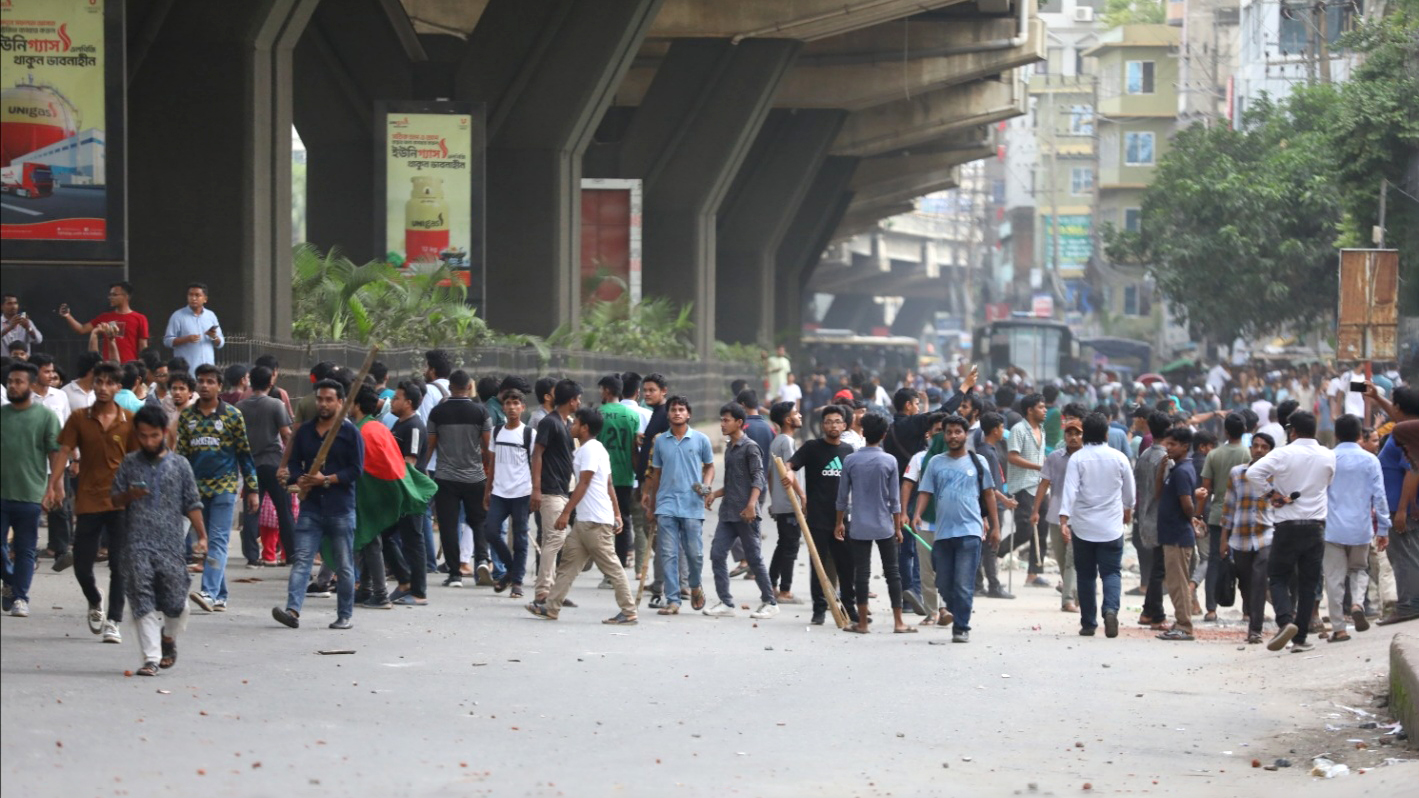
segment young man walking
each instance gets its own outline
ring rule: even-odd
[[[1061,538],[1073,548],[1081,619],[1080,635],[1093,636],[1097,631],[1099,609],[1096,597],[1096,583],[1101,583],[1103,590],[1103,617],[1106,637],[1115,638],[1118,632],[1118,613],[1121,602],[1121,562],[1125,529],[1130,525],[1135,504],[1135,484],[1127,457],[1108,445],[1108,419],[1101,413],[1091,413],[1084,418],[1081,431],[1082,447],[1068,458],[1063,481],[1059,517]]]
[[[1307,637],[1321,581],[1325,546],[1324,527],[1328,512],[1327,492],[1335,473],[1336,461],[1334,452],[1321,446],[1315,438],[1317,426],[1315,416],[1304,410],[1289,415],[1287,422],[1294,439],[1252,464],[1246,476],[1265,490],[1272,509],[1274,528],[1272,549],[1268,565],[1268,575],[1278,631],[1267,644],[1269,650],[1280,651],[1291,641],[1293,654],[1311,650]],[[1295,603],[1293,608],[1291,584],[1293,578],[1297,578]]]
[[[195,553],[205,553],[207,545],[202,499],[188,459],[171,454],[165,445],[168,421],[162,408],[148,405],[137,412],[132,420],[139,450],[126,455],[115,474],[110,492],[112,504],[124,512],[129,537],[122,563],[114,566],[124,570],[124,582],[142,657],[137,676],[157,676],[160,669],[172,668],[177,660],[177,635],[185,628],[188,617],[188,592],[191,580],[187,570],[184,522],[190,522],[196,533]]]
[[[621,402],[623,384],[619,375],[612,374],[602,377],[598,382],[601,402],[600,407],[603,422],[598,439],[606,449],[611,462],[613,486],[616,492],[618,506],[630,511],[635,482],[633,464],[641,421],[640,415]],[[623,524],[617,533],[615,543],[616,554],[624,567],[628,561],[634,539],[629,515],[624,515]],[[610,587],[609,582],[603,582],[601,587]]]
[[[793,571],[802,533],[794,511],[789,491],[779,479],[773,478],[776,468],[768,474],[770,498],[769,512],[775,521],[777,533],[776,545],[769,565],[769,580],[776,591],[775,596],[776,603],[798,603],[791,591]],[[803,424],[801,412],[793,402],[783,401],[771,406],[770,419],[780,430],[770,446],[771,461],[775,457],[786,463],[790,461],[797,446],[796,437]]]
[[[579,408],[573,416],[571,434],[579,444],[572,462],[578,478],[577,486],[552,525],[555,530],[565,533],[574,510],[578,517],[566,538],[553,587],[545,603],[533,602],[525,606],[534,616],[556,621],[574,580],[590,559],[612,583],[619,612],[602,623],[613,625],[632,625],[637,623],[637,611],[624,569],[616,555],[614,537],[623,519],[612,484],[610,459],[604,447],[597,439],[603,421],[599,409]]]
[[[708,494],[714,475],[713,451],[708,437],[689,427],[692,410],[689,400],[675,394],[665,401],[669,430],[655,437],[647,480],[643,490],[643,505],[648,516],[654,516],[657,523],[656,560],[664,564],[665,603],[657,612],[661,615],[678,615],[682,599],[679,564],[682,552],[689,563],[688,584],[692,609],[703,609],[705,602],[701,581],[703,564],[702,533],[705,505],[702,497]]]
[[[1059,518],[1063,495],[1063,483],[1069,458],[1083,447],[1083,434],[1082,419],[1066,416],[1061,423],[1062,446],[1053,450],[1046,456],[1032,510],[1031,525],[1038,524],[1041,518],[1041,505],[1045,506],[1044,519],[1050,531],[1050,546],[1060,568],[1061,578],[1061,611],[1069,613],[1078,612],[1077,597],[1077,583],[1072,543],[1064,539]]]
[[[759,620],[775,617],[779,610],[761,553],[758,508],[760,497],[766,487],[763,459],[758,446],[745,432],[747,414],[740,404],[730,403],[721,408],[720,427],[727,440],[724,456],[725,468],[724,487],[705,496],[704,509],[711,510],[715,500],[722,498],[717,527],[711,545],[711,562],[719,603],[703,612],[708,616],[726,617],[735,615],[735,606],[730,587],[730,573],[727,561],[733,542],[738,541],[761,593],[761,604],[750,616]]]
[[[1162,441],[1172,466],[1164,478],[1158,497],[1158,538],[1164,561],[1164,583],[1172,604],[1175,618],[1173,627],[1158,635],[1159,639],[1171,641],[1194,641],[1192,621],[1193,594],[1190,581],[1190,562],[1194,553],[1196,541],[1193,523],[1201,520],[1194,503],[1197,478],[1190,453],[1193,437],[1191,428],[1176,425],[1166,433]]]
[[[995,481],[995,493],[999,517],[1003,528],[1007,514],[1017,511],[1019,505],[1007,491],[1006,470],[1001,464],[1001,453],[1006,429],[1004,416],[996,412],[980,413],[975,432],[968,436],[968,449],[975,434],[979,434],[979,444],[974,450],[986,463],[988,471]],[[1004,587],[999,581],[998,564],[1002,553],[998,547],[982,550],[981,564],[977,574],[977,596],[983,594],[985,598],[1011,600],[1017,597]],[[972,398],[972,402],[962,402],[962,407],[979,404],[979,398]]]
[[[638,451],[635,467],[640,486],[638,500],[644,513],[646,504],[647,488],[655,438],[669,430],[669,424],[666,403],[668,385],[664,376],[658,373],[650,373],[642,379],[641,392],[649,412],[644,428],[639,436]],[[659,556],[650,550],[648,523],[636,527],[636,560],[639,565],[645,557],[652,556],[652,581],[649,586],[651,596],[648,606],[657,609],[663,606],[664,574],[664,564]],[[688,572],[682,569],[686,578],[680,581],[688,582]],[[654,517],[646,513],[647,522]]]
[[[397,587],[390,595],[391,603],[407,606],[422,606],[427,604],[427,574],[435,570],[432,548],[432,537],[423,527],[429,508],[427,502],[418,512],[400,519],[393,529],[384,531],[386,559],[397,579]],[[389,406],[395,421],[390,430],[397,443],[407,468],[424,474],[429,456],[426,429],[418,411],[423,395],[421,388],[415,381],[399,382]]]
[[[967,450],[968,423],[959,415],[949,415],[942,421],[944,453],[934,444],[928,451],[913,517],[913,527],[920,527],[923,515],[932,516],[935,526],[931,555],[939,598],[946,608],[935,621],[939,627],[951,623],[953,643],[968,643],[974,594],[974,583],[982,548],[994,551],[1000,537],[994,478],[979,457]]]
[[[880,558],[893,612],[895,633],[915,633],[916,629],[907,625],[902,618],[902,580],[898,547],[901,542],[903,521],[897,460],[883,450],[881,444],[888,431],[888,420],[881,416],[868,414],[862,421],[865,446],[844,459],[835,505],[834,538],[839,541],[847,539],[846,514],[851,506],[851,550],[854,558],[858,622],[847,631],[865,634],[869,632],[868,601],[872,550],[875,544]]]
[[[1224,557],[1231,552],[1239,578],[1243,613],[1248,621],[1248,644],[1263,643],[1262,633],[1267,592],[1267,572],[1273,536],[1268,503],[1264,491],[1246,477],[1248,467],[1275,449],[1275,441],[1266,433],[1257,433],[1252,436],[1249,463],[1236,466],[1231,470],[1222,519],[1222,533],[1227,536],[1221,544],[1220,553]]]
[[[570,498],[570,484],[573,473],[573,439],[569,429],[571,417],[581,407],[582,387],[572,380],[561,380],[553,389],[554,411],[542,419],[535,431],[535,441],[531,465],[532,491],[529,503],[530,510],[539,513],[541,521],[537,578],[534,590],[534,603],[544,603],[552,591],[558,569],[557,558],[567,536],[566,527],[556,528],[555,521],[560,517]]]
[[[1022,420],[1013,426],[1008,434],[1007,481],[1018,504],[1023,507],[1033,507],[1046,451],[1043,426],[1046,411],[1043,395],[1030,393],[1021,400]],[[1029,512],[1016,512],[1014,535],[1008,547],[1012,551],[1024,545],[1029,545],[1028,584],[1037,587],[1052,587],[1050,583],[1043,575],[1043,552],[1038,549],[1047,544],[1048,529],[1041,524],[1031,524]]]
[[[236,405],[244,420],[260,495],[270,500],[276,512],[282,551],[291,552],[294,523],[289,495],[277,475],[282,454],[290,445],[292,437],[292,422],[285,403],[271,395],[275,373],[268,367],[258,365],[250,371],[251,394]]]
[[[1359,446],[1362,427],[1359,417],[1347,413],[1335,419],[1335,475],[1327,491],[1327,516],[1324,530],[1325,546],[1323,569],[1331,629],[1330,643],[1350,640],[1346,622],[1347,613],[1358,631],[1367,631],[1370,625],[1362,606],[1369,582],[1368,562],[1371,540],[1377,540],[1377,549],[1382,552],[1387,548],[1391,525],[1379,458]],[[1352,600],[1351,607],[1342,606],[1347,587]]]
[[[511,588],[510,598],[522,598],[528,546],[528,519],[532,487],[531,452],[536,440],[534,430],[520,420],[525,407],[524,396],[520,390],[509,389],[502,392],[501,401],[508,422],[495,428],[491,438],[493,453],[488,481],[491,487],[485,501],[487,513],[485,534],[493,553],[505,564],[507,571],[494,585],[495,592],[501,593]],[[510,552],[502,534],[503,524],[510,519],[514,543]]]
[[[1225,545],[1221,525],[1230,483],[1230,474],[1234,468],[1249,463],[1251,459],[1249,448],[1243,445],[1242,438],[1245,433],[1245,419],[1238,413],[1228,413],[1222,422],[1228,442],[1208,452],[1199,476],[1204,494],[1202,512],[1206,517],[1209,549],[1205,576],[1204,599],[1207,611],[1204,621],[1217,621],[1217,588]]]
[[[121,560],[126,534],[120,513],[111,501],[110,488],[115,474],[125,455],[137,448],[132,429],[132,415],[114,403],[113,399],[120,387],[118,366],[109,362],[98,362],[91,369],[93,402],[83,410],[73,412],[59,435],[60,450],[51,456],[51,469],[46,504],[50,508],[58,507],[65,497],[63,480],[67,463],[78,453],[81,464],[76,482],[74,506],[76,520],[73,547],[75,576],[88,603],[87,617],[89,629],[106,643],[122,643],[118,625],[122,620],[124,604],[122,568],[110,568],[109,589],[106,595],[98,589],[94,575],[94,567],[102,539],[107,535],[110,558]]]
[[[286,482],[307,491],[300,505],[300,514],[294,534],[294,545],[286,606],[273,608],[272,615],[276,621],[291,628],[298,627],[315,554],[325,544],[329,544],[330,562],[336,574],[337,618],[329,627],[340,631],[352,628],[355,588],[354,584],[353,549],[356,520],[355,484],[364,468],[364,445],[360,432],[349,419],[342,420],[338,428],[334,422],[345,397],[345,388],[338,380],[324,379],[315,384],[316,417],[299,427],[293,439]],[[319,471],[311,470],[326,434],[336,436]]]
[[[35,568],[38,539],[38,525],[48,481],[47,467],[50,456],[59,450],[60,423],[54,413],[39,403],[32,389],[39,372],[32,363],[16,363],[9,368],[6,384],[7,405],[0,407],[0,458],[5,466],[0,471],[0,574],[10,591],[4,609],[15,617],[28,617],[29,592]],[[13,546],[5,543],[13,529]]]
[[[192,600],[206,611],[225,611],[228,597],[225,575],[230,535],[240,492],[245,486],[247,512],[259,510],[258,483],[243,415],[234,407],[219,399],[222,383],[222,371],[210,363],[196,367],[197,401],[181,413],[178,420],[175,452],[189,460],[202,497],[204,521],[208,536],[208,550],[199,591],[193,593]]]
[[[489,586],[493,585],[484,527],[484,498],[487,485],[486,474],[492,425],[488,410],[481,402],[472,401],[472,378],[462,369],[452,372],[449,378],[450,397],[431,410],[427,422],[429,447],[437,458],[434,479],[438,486],[434,502],[448,575],[444,587],[462,588],[462,564],[467,553],[460,550],[460,510],[474,534],[474,551],[469,559],[474,562],[477,584]]]
[[[842,438],[852,413],[852,409],[831,403],[821,410],[822,437],[807,442],[795,452],[787,466],[794,471],[803,470],[805,474],[805,519],[817,551],[824,564],[825,571],[830,560],[835,570],[839,590],[846,613],[855,624],[858,620],[854,563],[850,548],[833,534],[837,519],[836,503],[843,462],[854,451]],[[827,594],[834,586],[820,584],[816,569],[810,569],[810,593],[813,605],[812,624],[823,625],[827,610]],[[785,488],[794,489],[791,480],[785,480]]]
[[[1164,476],[1172,463],[1163,444],[1163,438],[1171,427],[1171,419],[1160,411],[1152,411],[1147,418],[1150,445],[1140,453],[1134,464],[1133,473],[1136,489],[1135,518],[1138,537],[1140,567],[1144,569],[1141,588],[1144,596],[1142,610],[1137,622],[1156,631],[1163,631],[1166,618],[1163,602],[1165,571],[1162,551],[1158,542],[1157,513],[1160,489]]]

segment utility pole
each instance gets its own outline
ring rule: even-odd
[[[1316,51],[1319,61],[1319,75],[1321,83],[1326,84],[1331,83],[1331,71],[1328,41],[1328,6],[1325,0],[1317,0],[1313,12],[1317,19],[1316,25],[1318,44]]]
[[[1380,185],[1379,203],[1378,220],[1378,224],[1374,238],[1377,247],[1381,249],[1385,249],[1387,200],[1388,186],[1387,178],[1382,177]]]

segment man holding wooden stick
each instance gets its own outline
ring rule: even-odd
[[[287,481],[305,492],[298,523],[293,535],[294,548],[288,585],[288,600],[285,608],[272,608],[273,619],[291,628],[299,627],[300,613],[315,554],[324,542],[329,542],[337,578],[337,618],[329,627],[338,630],[350,629],[354,606],[354,586],[353,549],[355,525],[355,482],[363,469],[363,441],[357,428],[345,418],[345,387],[334,379],[323,379],[314,385],[317,410],[316,418],[300,426],[293,439]],[[331,435],[330,445],[324,448],[323,441]]]
[[[838,405],[827,405],[822,411],[821,423],[824,437],[808,442],[794,453],[787,466],[794,470],[804,470],[806,477],[806,524],[820,557],[831,559],[835,566],[843,604],[849,617],[855,624],[858,620],[854,588],[855,572],[851,551],[846,542],[833,536],[837,520],[836,499],[844,460],[852,451],[852,447],[842,442],[842,434],[846,429],[852,410]],[[833,589],[832,585],[821,585],[816,569],[810,573],[810,589],[813,605],[812,624],[823,625],[829,604],[825,592]],[[794,491],[797,486],[785,478],[784,487]]]

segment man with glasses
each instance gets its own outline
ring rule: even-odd
[[[85,336],[96,330],[101,338],[99,352],[109,352],[109,341],[113,340],[117,345],[120,363],[137,359],[141,351],[147,348],[149,339],[149,322],[145,315],[131,308],[132,285],[125,281],[111,283],[107,296],[110,310],[95,316],[90,322],[82,323],[74,318],[67,304],[61,304],[57,311],[74,332]]]

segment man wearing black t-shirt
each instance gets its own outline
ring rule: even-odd
[[[531,465],[532,485],[530,509],[540,514],[543,523],[539,532],[539,552],[536,585],[534,591],[534,602],[543,602],[552,591],[557,565],[557,557],[566,538],[567,527],[557,530],[556,522],[569,500],[572,472],[573,444],[568,424],[571,417],[581,405],[582,387],[574,381],[565,379],[558,382],[553,390],[554,410],[546,415],[537,426]]]
[[[792,479],[783,480],[784,487],[799,494],[805,505],[805,519],[820,557],[830,557],[835,567],[842,600],[848,615],[854,622],[858,621],[854,585],[855,574],[853,557],[846,541],[837,539],[834,535],[837,518],[836,502],[843,461],[854,450],[840,440],[852,411],[839,405],[829,405],[822,409],[821,422],[824,437],[808,441],[796,451],[787,466],[791,469],[804,471],[806,479],[806,500],[803,491]],[[816,569],[810,569],[810,589],[813,605],[812,623],[819,625],[824,623],[827,604],[824,588],[820,585]]]
[[[427,423],[429,448],[438,455],[434,478],[439,487],[434,500],[448,576],[443,585],[447,587],[462,587],[459,515],[460,508],[473,531],[476,577],[479,584],[492,585],[488,548],[483,528],[485,515],[483,500],[486,483],[485,459],[489,457],[489,439],[492,427],[491,418],[485,406],[471,399],[472,381],[471,376],[461,369],[453,372],[449,379],[450,396],[431,410]]]
[[[427,603],[426,583],[427,571],[425,565],[431,554],[427,549],[423,527],[424,513],[402,517],[395,526],[383,532],[385,560],[395,575],[398,583],[397,588],[389,594],[391,602],[397,605],[421,606]],[[390,410],[397,419],[391,428],[407,466],[425,472],[429,455],[426,428],[418,412],[424,394],[417,383],[406,381],[399,384],[390,403]]]

